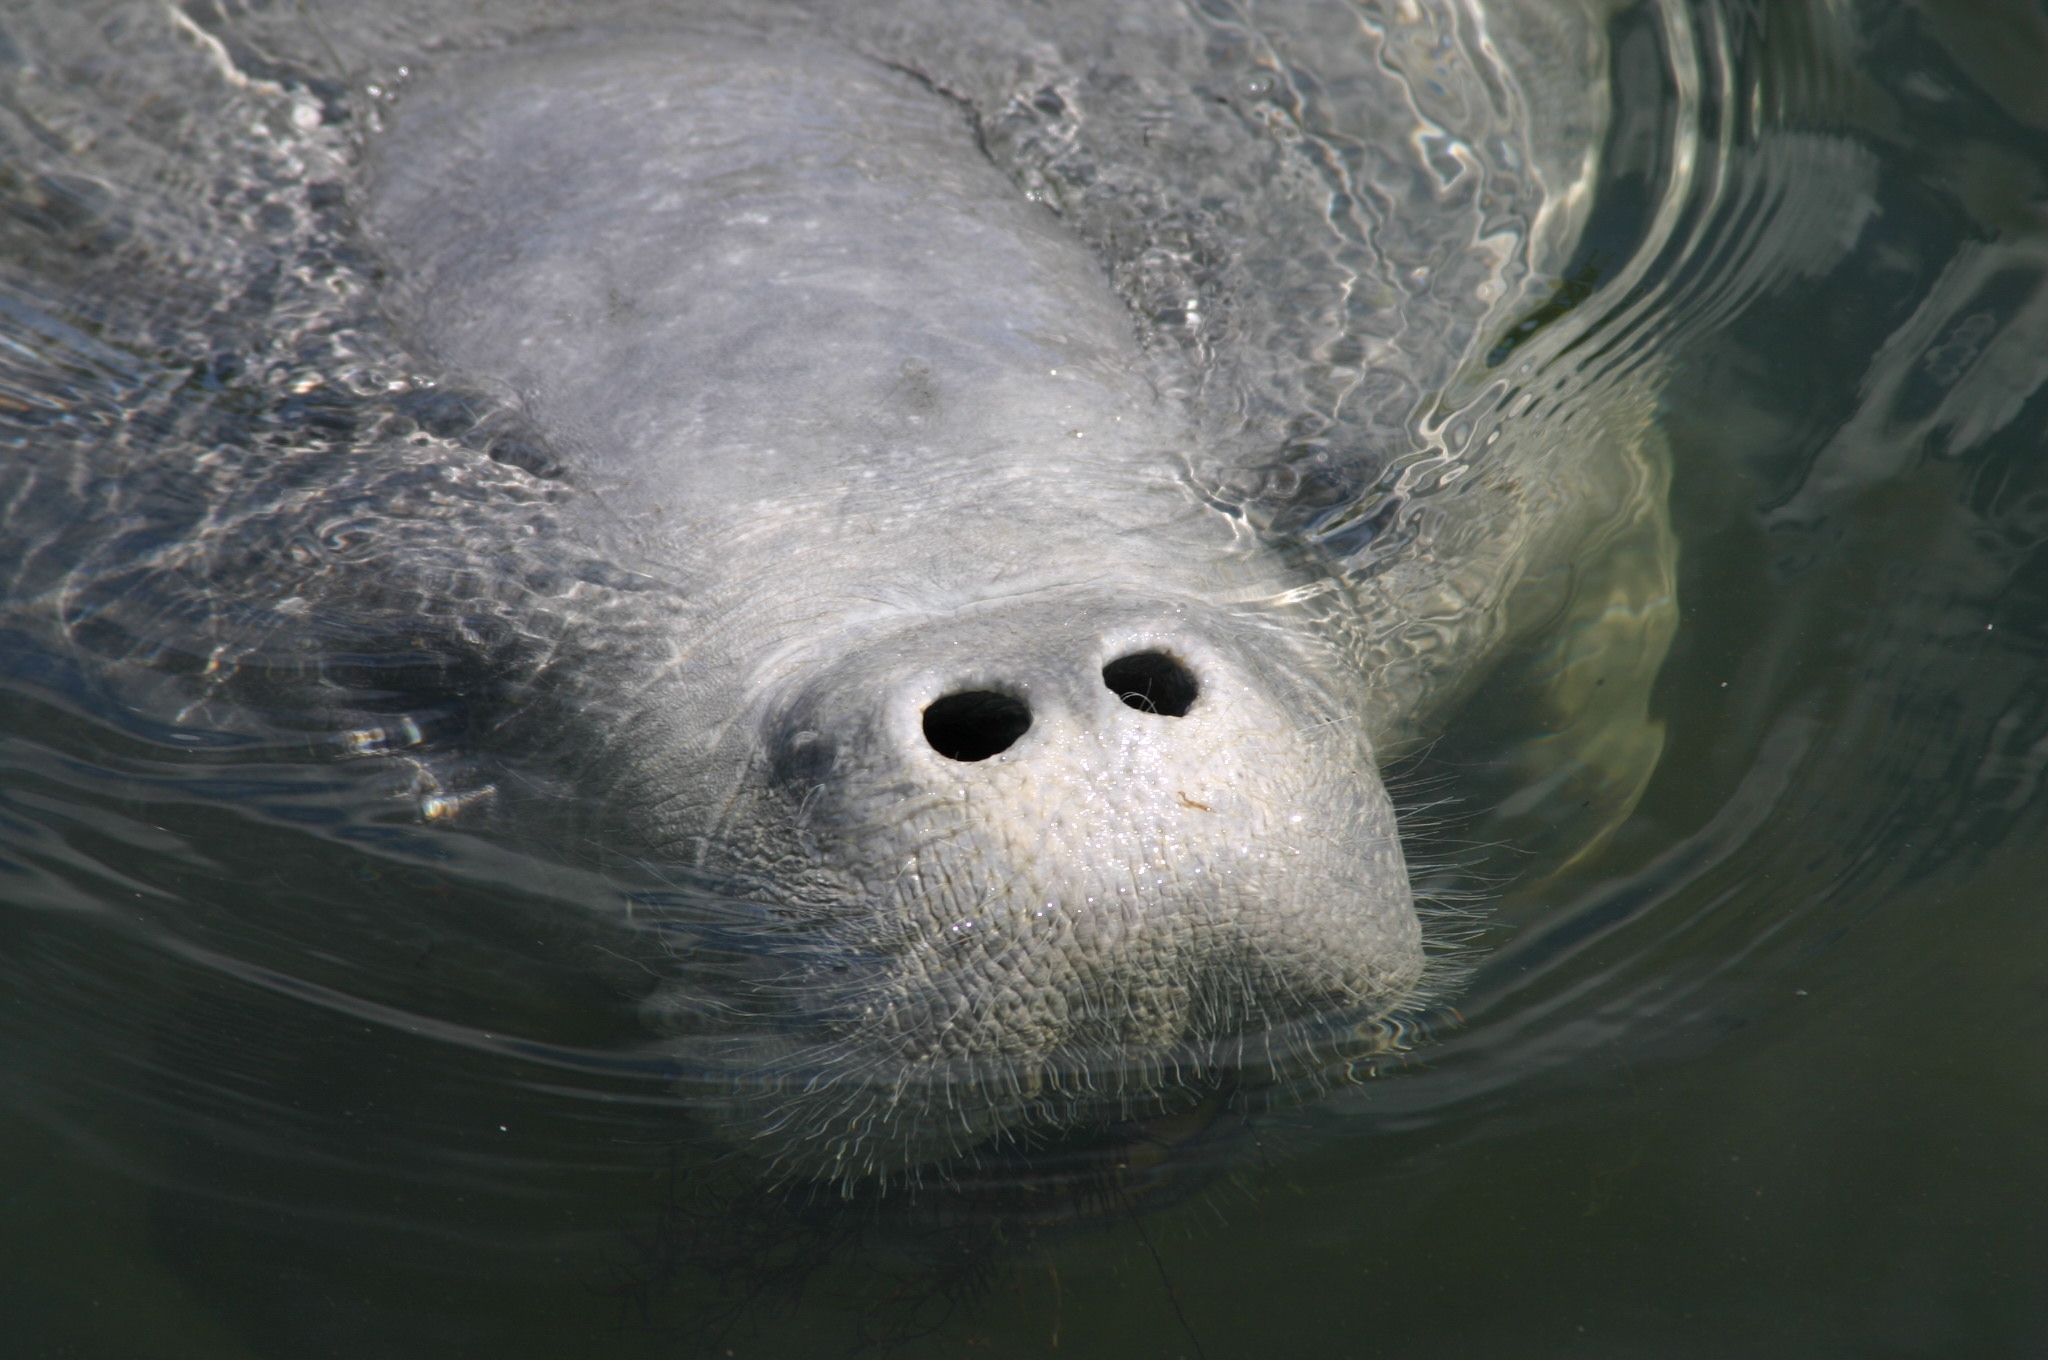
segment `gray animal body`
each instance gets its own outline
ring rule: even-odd
[[[385,273],[375,305],[411,351],[515,417],[536,447],[547,517],[418,515],[373,503],[365,527],[413,563],[382,583],[323,567],[293,584],[285,604],[320,615],[345,599],[418,597],[471,633],[510,618],[502,714],[489,734],[587,810],[609,849],[731,905],[687,942],[726,959],[700,975],[682,962],[646,1003],[719,1126],[788,1171],[834,1177],[915,1167],[1033,1124],[1170,1107],[1192,1073],[1311,1065],[1364,1051],[1425,984],[1425,945],[1378,756],[1512,634],[1516,584],[1634,493],[1586,491],[1641,476],[1583,469],[1455,513],[1411,560],[1353,576],[1273,540],[1209,489],[1201,418],[1170,381],[1100,252],[991,158],[969,104],[932,72],[908,70],[825,36],[712,24],[695,33],[558,35],[443,54],[416,74],[360,148],[349,208]],[[509,557],[586,563],[532,598],[486,587],[466,604],[431,559],[487,560],[477,541],[525,538]]]
[[[596,741],[619,754],[610,795],[652,855],[730,876],[834,942],[794,990],[847,1070],[890,1074],[879,1092],[855,1076],[830,1089],[847,1142],[972,1144],[1112,1053],[1121,1067],[1335,1006],[1376,1016],[1403,1004],[1421,976],[1423,955],[1392,812],[1330,641],[1284,620],[1218,609],[1207,594],[1244,549],[1226,518],[1202,512],[1173,474],[1189,433],[1150,389],[1129,319],[1094,260],[978,153],[959,110],[906,75],[842,54],[710,41],[665,50],[569,49],[488,64],[406,101],[379,151],[368,219],[404,282],[404,306],[429,348],[461,372],[511,386],[591,490],[577,506],[680,584],[675,656],[657,673],[630,676],[642,702]],[[1164,709],[1124,702],[1114,667],[1134,657],[1192,695]],[[992,1092],[954,1115],[923,1094],[938,1085]],[[962,752],[933,724],[968,695]]]

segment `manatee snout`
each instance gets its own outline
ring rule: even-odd
[[[1269,1058],[1308,1017],[1385,1014],[1413,994],[1423,955],[1392,810],[1363,737],[1277,633],[1200,604],[1069,598],[973,607],[876,629],[848,647],[790,662],[758,724],[758,753],[727,822],[760,830],[742,841],[724,837],[717,870],[758,886],[805,938],[773,989],[784,1004],[780,1057],[751,1054],[772,1075],[740,1120],[784,1160],[839,1170],[876,1148],[914,1158],[954,1151],[1042,1111],[1069,1119],[1079,1102],[1122,1112],[1162,1097],[1167,1073]]]

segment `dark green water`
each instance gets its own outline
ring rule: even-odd
[[[1502,752],[1531,702],[1511,663],[1411,774],[1449,796],[1446,831],[1493,900],[1475,980],[1406,1065],[1200,1143],[1168,1129],[1161,1183],[1058,1224],[1000,1216],[986,1232],[763,1196],[698,1178],[656,1080],[574,1060],[617,1041],[618,943],[550,908],[587,890],[577,872],[372,817],[357,767],[180,748],[175,733],[109,717],[67,663],[14,642],[0,700],[0,1352],[38,1357],[845,1355],[872,1341],[913,1356],[2033,1356],[2048,1346],[2048,394],[2048,15],[2023,2],[1627,10],[1612,22],[1616,111],[1587,238],[1541,319],[1588,369],[1657,368],[1659,426],[1672,448],[1680,623],[1651,704],[1667,728],[1662,761],[1634,813],[1598,851],[1560,870],[1519,848]]]

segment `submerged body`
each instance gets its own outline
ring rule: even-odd
[[[1429,984],[1424,939],[1379,758],[1538,617],[1599,622],[1600,647],[1631,652],[1635,709],[1669,629],[1660,477],[1617,411],[1517,455],[1409,451],[1300,432],[1363,429],[1375,367],[1443,391],[1568,243],[1591,160],[1536,138],[1500,161],[1526,176],[1522,247],[1491,238],[1396,269],[1373,236],[1328,247],[1327,267],[1274,296],[1303,307],[1301,357],[1230,348],[1198,328],[1199,313],[1235,305],[1245,336],[1262,305],[1188,228],[1115,254],[1132,221],[1096,163],[1041,155],[1080,78],[1029,94],[1021,133],[969,86],[995,67],[878,23],[872,42],[731,19],[647,34],[603,30],[439,45],[339,159],[345,229],[379,266],[345,350],[390,336],[409,373],[278,381],[291,396],[354,385],[353,428],[314,453],[267,462],[258,444],[150,473],[180,478],[152,535],[97,538],[45,573],[33,493],[15,496],[16,588],[137,707],[197,728],[326,727],[348,754],[387,757],[426,819],[519,834],[550,825],[587,857],[673,886],[669,966],[641,1002],[696,1109],[784,1172],[834,1178],[905,1171],[1031,1128],[1176,1110],[1231,1082],[1292,1081],[1370,1054]],[[1100,99],[1130,87],[1111,59],[1173,52],[1194,19],[1171,7],[1103,20]],[[1329,190],[1273,173],[1265,212],[1328,231]],[[1601,767],[1610,733],[1561,724],[1559,767]],[[1229,133],[1290,167],[1287,127],[1266,110]],[[1651,562],[1636,580],[1573,560],[1590,543]],[[53,445],[41,486],[70,485],[90,459]],[[1205,115],[1228,98],[1167,84],[1159,98]],[[1287,404],[1334,390],[1316,421]],[[1511,49],[1548,18],[1493,34]]]

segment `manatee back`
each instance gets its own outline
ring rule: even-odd
[[[759,40],[701,36],[642,47],[582,45],[476,58],[405,100],[373,152],[366,222],[395,267],[392,304],[428,350],[469,377],[510,389],[584,476],[673,503],[730,508],[887,468],[891,454],[913,452],[923,478],[1003,449],[1014,460],[1084,424],[1117,427],[1147,404],[1129,391],[1138,360],[1130,320],[1093,256],[977,151],[964,109],[911,76],[843,52],[768,46]]]

